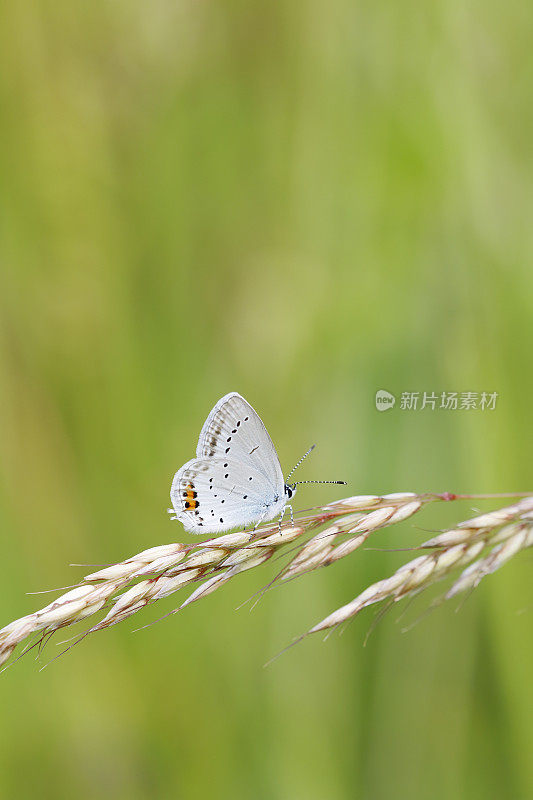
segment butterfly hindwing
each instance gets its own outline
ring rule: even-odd
[[[284,504],[283,495],[280,496],[271,491],[265,496],[265,479],[263,474],[250,465],[232,459],[211,457],[207,458],[194,459],[186,463],[175,475],[171,490],[171,500],[177,516],[183,524],[186,530],[196,533],[216,533],[226,531],[236,527],[253,525],[260,520],[267,521],[279,513],[280,501]]]

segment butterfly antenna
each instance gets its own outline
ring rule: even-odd
[[[304,480],[302,481],[298,481],[291,485],[295,486],[302,484],[330,484],[345,485],[348,483],[343,480]]]
[[[296,464],[291,470],[287,476],[286,480],[288,484],[288,482],[289,478],[311,452],[315,449],[316,445],[317,444],[313,444],[308,450],[299,460]]]

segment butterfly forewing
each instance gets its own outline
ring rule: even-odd
[[[221,399],[211,411],[201,431],[197,448],[197,458],[229,458],[241,465],[243,469],[248,466],[262,473],[277,493],[283,493],[284,481],[278,456],[272,441],[261,419],[249,403],[239,393],[230,393]]]

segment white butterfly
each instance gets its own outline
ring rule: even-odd
[[[235,391],[220,399],[209,414],[201,431],[196,452],[196,458],[186,462],[175,475],[172,484],[170,495],[176,518],[182,522],[186,530],[197,534],[218,533],[237,527],[256,526],[280,516],[280,523],[286,508],[290,508],[292,520],[292,508],[288,502],[296,492],[296,483],[290,484],[285,482],[276,450],[263,422],[248,402]]]

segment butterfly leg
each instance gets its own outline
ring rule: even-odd
[[[252,534],[255,533],[256,530],[259,526],[263,520],[267,512],[267,510],[266,508],[262,515],[258,521],[254,526],[252,530]]]
[[[294,524],[292,504],[286,504],[283,510],[280,514],[279,519],[279,532],[281,535],[281,530],[283,518],[286,511],[288,507],[290,510],[291,520],[291,524],[292,526]]]

